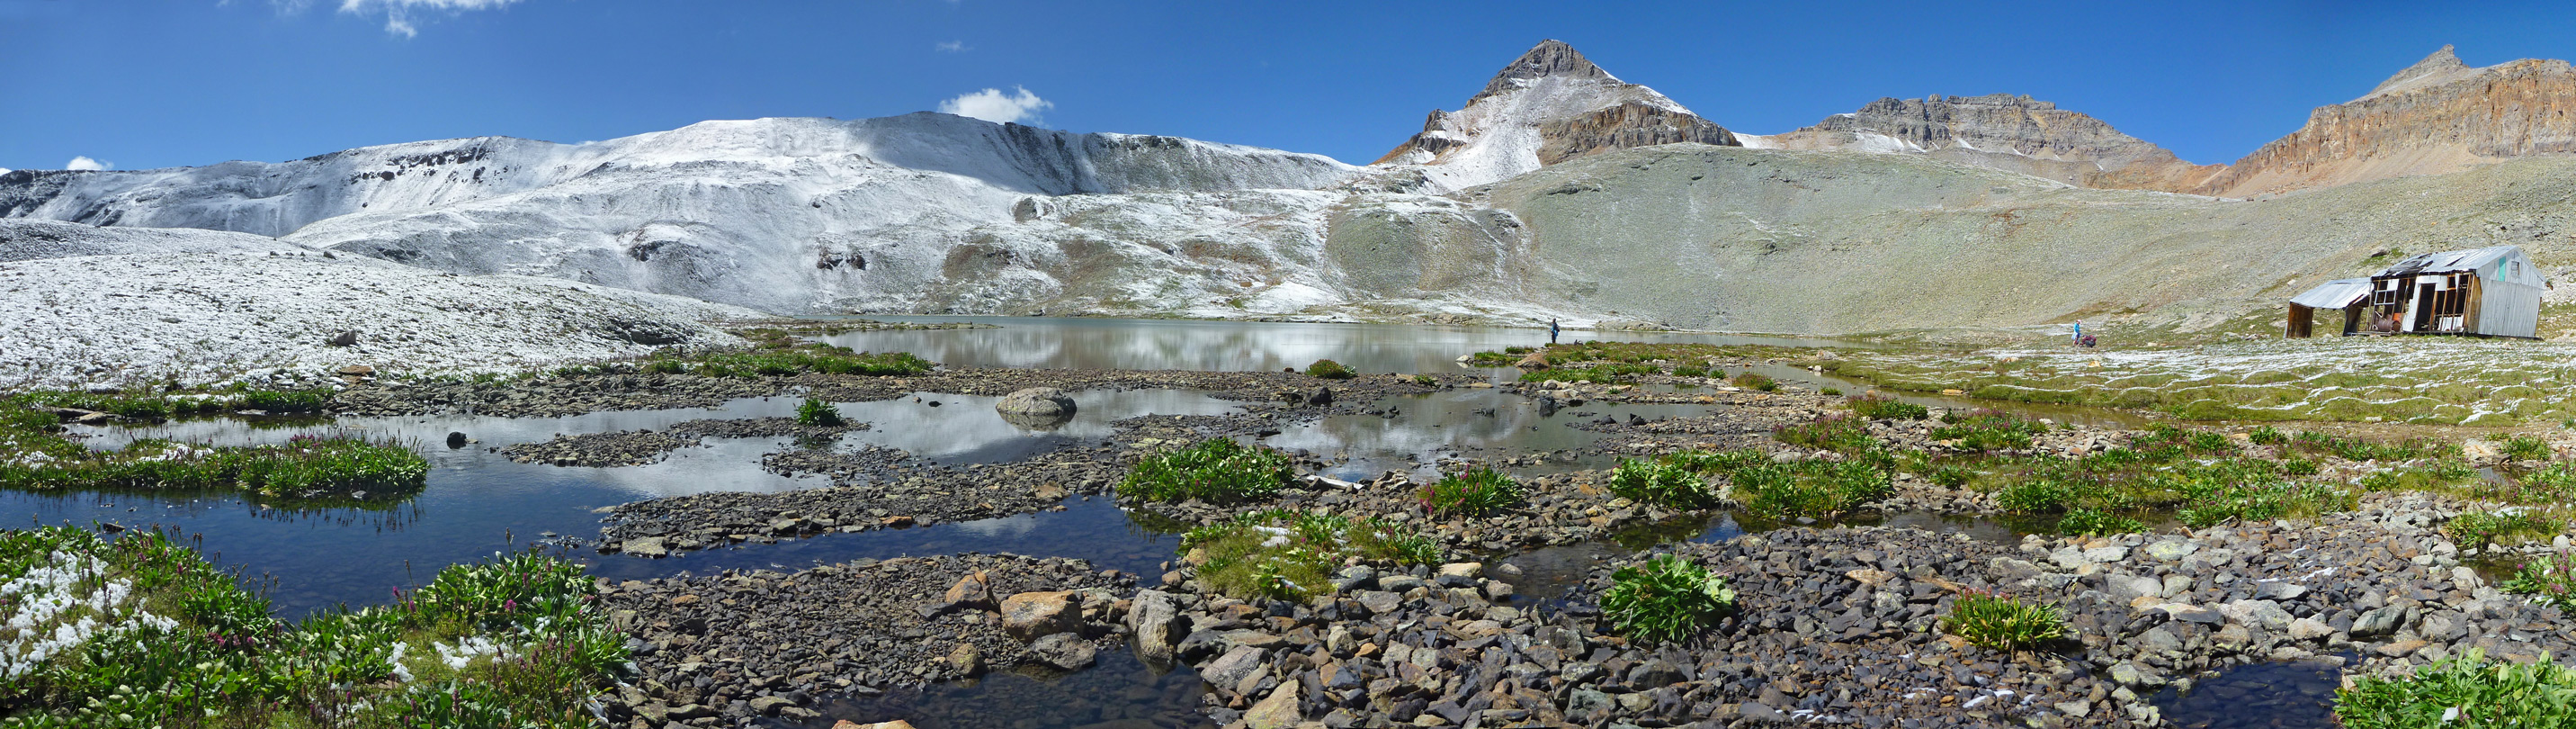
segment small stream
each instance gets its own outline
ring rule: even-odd
[[[2169,724],[2186,729],[2330,729],[2341,726],[2331,714],[2342,673],[2340,662],[2311,659],[2250,664],[2221,670],[2217,676],[2197,681],[2188,693],[2165,688],[2151,698]]]

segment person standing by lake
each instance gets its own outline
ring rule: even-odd
[[[2071,338],[2074,344],[2081,345],[2084,338],[2082,325],[2080,319],[2074,322]]]
[[[1552,345],[1556,344],[1558,340],[1560,329],[1558,320],[1551,318],[1549,325],[1550,343]]]

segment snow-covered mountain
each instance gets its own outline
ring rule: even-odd
[[[2334,273],[2382,245],[2446,246],[2425,230],[2505,232],[2556,242],[2567,227],[2552,217],[2497,219],[2505,194],[2473,185],[2554,177],[2566,167],[2546,159],[2408,188],[2432,196],[2401,228],[2384,224],[2387,186],[2272,207],[2161,193],[2104,193],[2081,186],[2181,191],[2214,173],[2089,117],[2021,96],[1888,99],[1795,133],[1740,137],[1646,87],[1622,82],[1564,44],[1549,40],[1510,62],[1458,111],[1442,111],[1378,163],[1358,168],[1320,156],[1153,136],[1069,133],[927,113],[867,120],[789,119],[719,121],[579,146],[491,137],[360,148],[296,161],[137,171],[0,173],[0,216],[101,225],[234,231],[225,237],[84,236],[74,245],[38,240],[20,258],[158,248],[332,250],[451,273],[534,275],[795,313],[1155,314],[1372,318],[1632,320],[1669,325],[1829,332],[1978,323],[2025,324],[2089,312],[2236,306],[2274,285]],[[2275,181],[2378,179],[2424,151],[2473,153],[2478,161],[2567,151],[2558,121],[2447,135],[2436,132],[2479,120],[2530,121],[2567,97],[2563,62],[2466,69],[2444,53],[2325,119],[2414,120],[2410,126],[2323,124],[2265,150]],[[2236,248],[2287,251],[2290,245],[2240,237],[2249,230],[2310,242],[2296,257],[2233,257],[2224,277],[2174,289],[2177,250],[2203,263]],[[2043,276],[1998,289],[2003,272],[2083,271],[2101,261],[2152,261],[2156,276]],[[2234,226],[2173,236],[2210,220]],[[2081,253],[2061,268],[2026,264]],[[1942,279],[1969,261],[1984,273]],[[2359,156],[2337,140],[2371,141]],[[2558,250],[2531,248],[2557,266]]]
[[[1730,146],[1739,144],[1731,133],[1645,86],[1623,82],[1561,41],[1547,39],[1507,66],[1458,111],[1434,110],[1420,132],[1379,159],[1376,165],[1419,169],[1438,193],[1498,182],[1556,163],[1603,150],[1685,142]]]

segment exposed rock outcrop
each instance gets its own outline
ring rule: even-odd
[[[1934,95],[1924,99],[1881,98],[1852,113],[1834,115],[1810,127],[1783,134],[1745,139],[1747,146],[1813,150],[1837,150],[1922,154],[1941,159],[2043,177],[2086,187],[2175,190],[2196,185],[2225,167],[2217,165],[2191,165],[2159,146],[2120,132],[2101,120],[2023,95],[1994,94],[1968,97]]]
[[[2316,109],[2304,127],[2255,151],[2192,192],[2232,197],[2241,197],[2407,176],[2441,174],[2511,158],[2576,151],[2576,118],[2567,113],[2576,106],[2576,69],[2564,60],[2521,60],[2480,68],[2465,66],[2448,45],[2395,75],[2358,100]]]

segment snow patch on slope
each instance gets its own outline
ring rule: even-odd
[[[758,316],[742,308],[544,278],[456,276],[377,260],[217,252],[70,257],[0,263],[0,385],[12,389],[155,383],[170,379],[193,385],[238,378],[258,383],[283,372],[307,378],[359,363],[387,372],[515,371],[565,361],[640,355],[662,346],[735,346],[742,342],[704,322]],[[354,346],[329,346],[332,336],[346,329],[360,333]]]
[[[260,253],[309,253],[315,251],[271,238],[238,233],[185,229],[127,228],[103,228],[79,224],[37,220],[0,219],[0,262],[93,255],[230,251]]]

